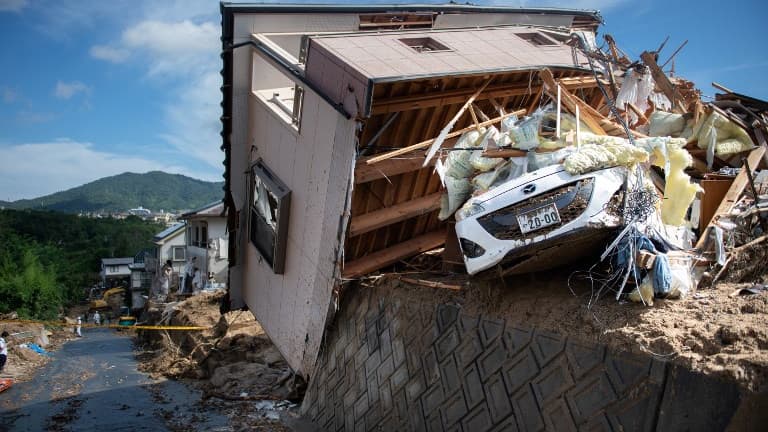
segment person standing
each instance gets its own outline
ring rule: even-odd
[[[167,260],[163,266],[161,270],[160,283],[160,290],[159,297],[163,300],[165,300],[169,292],[170,284],[172,277],[173,269],[171,260]]]
[[[0,336],[0,373],[2,373],[7,360],[7,355],[8,355],[6,338],[9,337],[9,333],[4,330]]]
[[[99,312],[97,311],[96,311],[93,317],[95,326],[96,325],[100,325],[101,323],[101,317]]]
[[[178,293],[181,294],[186,292],[190,292],[192,288],[192,280],[194,276],[194,269],[196,265],[196,257],[192,257],[185,265],[183,271],[183,275],[182,282],[179,287]]]
[[[202,288],[203,283],[201,273],[199,269],[200,268],[195,267],[193,272],[194,274],[192,282],[192,287],[193,291],[195,294],[199,292]]]
[[[76,327],[75,332],[76,333],[78,337],[82,337],[81,329],[82,321],[80,316],[78,316],[77,319]]]

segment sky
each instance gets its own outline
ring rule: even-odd
[[[220,130],[220,18],[217,0],[0,0],[0,149],[0,200],[10,201],[38,197],[125,172],[166,171],[208,181],[221,181],[223,173]],[[768,15],[768,2],[739,0],[728,1],[620,0],[514,1],[474,1],[478,4],[535,7],[561,7],[600,10],[605,22],[598,33],[612,33],[619,47],[635,61],[643,50],[655,50],[669,35],[669,40],[660,56],[662,63],[685,39],[689,42],[675,58],[675,72],[695,82],[705,95],[713,95],[712,80],[735,91],[768,100],[768,51],[762,46],[768,33],[763,22]]]

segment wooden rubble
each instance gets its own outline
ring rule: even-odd
[[[437,219],[442,188],[439,178],[434,172],[435,159],[425,161],[425,153],[431,146],[450,147],[465,132],[481,126],[497,125],[507,116],[531,114],[545,98],[554,100],[560,86],[563,110],[573,113],[579,108],[581,119],[597,134],[626,137],[625,129],[610,113],[609,104],[599,86],[610,88],[615,76],[596,79],[591,73],[577,70],[544,68],[540,70],[511,71],[489,75],[442,77],[376,84],[373,91],[371,117],[364,120],[364,126],[359,135],[359,149],[365,149],[355,168],[350,227],[346,239],[343,278],[350,279],[358,278],[428,250],[443,246],[446,240],[446,224]],[[765,165],[768,133],[765,102],[739,95],[718,85],[723,92],[711,105],[702,103],[699,92],[691,82],[667,75],[658,64],[658,52],[644,52],[639,58],[650,70],[657,87],[673,104],[673,112],[690,115],[697,120],[709,110],[716,110],[747,130],[757,147],[748,154],[746,159],[753,170]],[[728,214],[750,183],[746,171],[742,170],[734,180],[703,229],[695,249],[703,253],[712,227],[724,215]],[[607,35],[612,63],[611,73],[633,66]],[[694,163],[689,172],[698,179],[707,174],[705,152],[691,147]],[[514,157],[526,155],[523,151],[512,149],[486,150],[484,157]],[[647,124],[653,107],[645,112],[630,104],[639,124]],[[663,192],[664,178],[652,171],[652,179],[659,190]],[[740,158],[735,157],[717,164],[737,167],[741,166]],[[436,139],[444,129],[451,131],[436,145]],[[630,128],[630,133],[638,138],[646,136]],[[388,127],[393,115],[397,115],[395,127]],[[614,98],[618,89],[611,89]]]

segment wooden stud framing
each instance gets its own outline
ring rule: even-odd
[[[371,253],[366,256],[345,264],[342,274],[342,278],[349,279],[357,278],[377,270],[395,263],[401,260],[438,247],[444,244],[446,234],[444,230],[438,230],[395,245],[391,247]]]
[[[731,186],[715,212],[711,220],[701,235],[695,247],[699,252],[706,243],[709,236],[710,230],[720,216],[728,214],[746,187],[748,182],[748,176],[744,166],[734,180]],[[757,168],[767,149],[761,146],[756,148],[751,151],[747,159],[749,167]]]

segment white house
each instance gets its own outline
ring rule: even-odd
[[[157,272],[167,260],[171,260],[175,272],[179,272],[184,265],[186,257],[186,241],[185,237],[186,231],[186,223],[176,223],[169,227],[154,236],[153,241],[156,246],[156,263],[153,272]]]
[[[129,286],[131,275],[131,270],[130,266],[134,263],[134,257],[127,257],[125,258],[102,258],[100,275],[105,288],[117,286],[123,286],[127,288]]]
[[[226,229],[226,220],[223,202],[218,201],[181,215],[180,219],[186,221],[185,242],[185,260],[196,257],[197,266],[202,275],[212,275],[217,282],[227,282],[228,235]]]
[[[167,260],[171,260],[174,273],[173,278],[170,284],[170,288],[178,287],[178,274],[183,270],[186,254],[185,229],[186,223],[175,223],[164,230],[156,234],[153,238],[155,249],[153,256],[145,258],[145,265],[146,269],[151,275],[153,282],[161,268]]]

